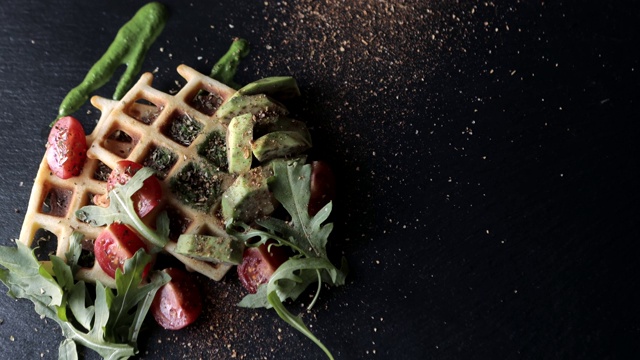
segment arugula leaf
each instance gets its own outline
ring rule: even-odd
[[[134,257],[125,263],[124,272],[123,274],[120,269],[116,269],[116,285],[117,295],[113,297],[109,309],[109,316],[106,328],[106,338],[112,341],[121,342],[129,341],[134,333],[136,338],[140,326],[132,328],[132,324],[140,323],[149,308],[157,290],[163,285],[169,281],[170,277],[165,272],[154,272],[149,283],[143,285],[139,285],[141,281],[143,272],[146,265],[152,258],[141,250],[139,250]],[[111,292],[111,289],[105,289],[105,291]]]
[[[322,224],[327,220],[332,209],[332,203],[329,203],[314,216],[308,215],[308,206],[310,195],[311,166],[302,164],[300,160],[285,160],[281,159],[272,161],[274,178],[270,185],[270,190],[291,216],[290,222],[271,217],[255,221],[262,229],[255,229],[244,223],[231,221],[226,224],[228,233],[245,242],[247,246],[258,246],[267,243],[270,239],[277,242],[269,246],[287,246],[294,250],[295,255],[278,267],[271,277],[268,283],[259,286],[256,293],[245,296],[238,305],[242,307],[257,308],[262,307],[275,309],[277,313],[283,320],[306,336],[322,349],[329,358],[333,359],[332,353],[311,332],[304,324],[301,318],[290,313],[282,303],[287,299],[295,300],[312,284],[317,282],[318,286],[314,298],[307,309],[312,309],[319,295],[322,283],[335,286],[344,285],[347,272],[347,261],[343,257],[340,269],[333,265],[328,258],[326,248],[329,236],[333,229],[333,223]]]
[[[91,329],[91,322],[95,314],[95,307],[92,305],[86,307],[87,289],[84,281],[80,281],[75,284],[68,297],[68,305],[76,321],[86,330]]]
[[[328,358],[332,360],[334,359],[331,353],[321,341],[316,337],[313,334],[303,322],[299,316],[295,316],[289,312],[280,300],[275,292],[271,292],[267,297],[270,304],[271,303],[279,316],[286,322],[294,328],[306,336],[310,339],[319,347],[324,351]]]
[[[154,174],[154,170],[145,166],[137,172],[125,185],[117,185],[110,191],[108,195],[110,202],[107,208],[94,205],[85,206],[76,211],[76,217],[80,220],[88,223],[94,226],[102,226],[117,222],[129,225],[134,229],[142,236],[158,248],[163,248],[169,240],[169,222],[168,215],[164,211],[157,219],[157,232],[147,226],[140,218],[135,211],[134,204],[131,198],[134,193],[141,189],[145,180]],[[161,249],[154,249],[155,252]]]
[[[58,360],[77,360],[78,356],[75,342],[70,339],[66,339],[60,344],[59,349]]]
[[[33,294],[35,298],[45,306],[60,306],[62,303],[63,291],[55,280],[41,265],[38,261],[30,261],[29,257],[33,257],[32,252],[27,246],[17,241],[18,247],[0,247],[0,265],[4,266],[6,270],[0,268],[0,281],[6,284],[9,289],[9,295],[13,297],[18,297],[25,292]]]
[[[310,195],[310,191],[311,165],[302,166],[298,161],[289,162],[287,161],[276,161],[272,164],[276,180],[271,185],[271,189],[275,197],[283,206],[291,216],[293,225],[290,229],[290,234],[284,234],[292,236],[297,241],[302,248],[311,248],[318,257],[326,257],[326,248],[327,238],[332,228],[332,224],[328,224],[329,230],[320,231],[320,223],[326,220],[331,210],[331,204],[328,209],[323,209],[315,217],[310,217],[308,213],[308,206]]]
[[[100,282],[96,283],[96,299],[87,306],[87,288],[83,281],[73,282],[74,268],[79,257],[81,236],[74,234],[71,239],[70,251],[66,254],[69,261],[68,265],[59,257],[51,256],[54,276],[48,273],[34,255],[32,250],[19,241],[16,248],[0,246],[0,264],[7,269],[0,269],[0,280],[8,287],[10,296],[17,298],[24,298],[33,302],[37,313],[57,322],[66,338],[59,346],[59,358],[64,359],[77,359],[76,343],[90,348],[106,359],[127,359],[136,353],[135,343],[145,315],[157,290],[169,280],[168,275],[154,271],[150,283],[140,286],[142,280],[141,273],[152,257],[141,250],[125,263],[125,273],[116,272],[116,294],[110,289],[104,287]],[[119,336],[107,336],[116,332]]]

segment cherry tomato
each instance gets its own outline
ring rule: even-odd
[[[153,175],[144,181],[143,187],[139,190],[131,197],[137,214],[142,218],[152,211],[162,200],[162,190],[160,182],[156,176]],[[127,183],[143,166],[137,163],[127,160],[122,160],[117,163],[117,167],[111,172],[107,181],[107,192],[111,191],[117,184],[123,185]]]
[[[85,133],[79,121],[71,116],[67,116],[59,119],[52,128],[49,135],[48,140],[46,155],[48,165],[53,174],[62,179],[67,179],[79,175],[83,168],[86,158],[87,145]]]
[[[334,174],[329,164],[323,161],[313,161],[311,164],[312,168],[311,172],[310,191],[310,198],[308,208],[308,213],[312,216],[318,213],[324,206],[335,198],[335,191],[336,183]]]
[[[151,306],[151,312],[157,323],[165,329],[176,330],[183,328],[192,323],[197,319],[202,310],[202,302],[200,293],[195,282],[187,272],[178,268],[169,268],[164,270],[167,274],[171,276],[171,281],[160,288],[156,294]]]
[[[261,245],[257,247],[249,247],[244,250],[242,263],[237,268],[239,278],[242,284],[249,293],[256,293],[258,286],[268,282],[270,278],[277,268],[288,259],[288,252],[282,247],[271,246],[270,252],[267,245]]]
[[[118,223],[111,223],[98,237],[94,243],[94,251],[96,260],[104,272],[113,278],[115,278],[116,269],[120,268],[122,272],[125,261],[130,258],[141,248],[147,250],[145,245],[135,232],[125,225]],[[148,264],[143,271],[143,278],[145,278],[150,268],[150,264]]]

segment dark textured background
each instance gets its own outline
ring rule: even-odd
[[[339,359],[372,358],[527,358],[637,358],[640,354],[638,209],[638,156],[640,11],[635,2],[511,1],[499,4],[461,0],[438,5],[418,0],[383,2],[373,0],[325,2],[227,1],[166,1],[172,15],[164,31],[149,52],[143,71],[159,70],[154,84],[161,89],[177,88],[175,67],[182,62],[206,73],[235,36],[247,38],[253,46],[236,79],[244,83],[269,75],[291,74],[298,79],[304,98],[293,106],[296,115],[311,125],[316,145],[314,156],[330,160],[340,176],[332,252],[347,255],[352,271],[345,287],[323,291],[318,306],[303,318]],[[0,244],[8,245],[18,235],[50,122],[66,92],[78,83],[111,42],[118,28],[144,3],[139,1],[72,1],[60,2],[3,1],[0,10],[0,161]],[[170,334],[150,325],[141,344],[141,358],[322,358],[322,352],[269,311],[237,309],[233,306],[244,294],[232,272],[220,285],[200,278],[207,297],[205,313],[195,326]],[[29,301],[0,296],[0,358],[55,358],[62,338],[54,322],[39,319]],[[98,117],[96,110],[87,116],[87,106],[76,114],[89,129]],[[108,97],[114,83],[99,93]]]

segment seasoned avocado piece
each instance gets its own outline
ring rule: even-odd
[[[254,125],[254,137],[258,138],[266,134],[271,132],[282,131],[290,131],[298,133],[311,144],[311,136],[307,127],[305,123],[301,121],[292,119],[287,117],[278,117],[272,121]]]
[[[264,94],[283,100],[284,100],[300,96],[300,92],[295,78],[288,76],[280,76],[278,77],[270,77],[261,79],[246,85],[237,91],[233,96]]]
[[[244,248],[244,244],[240,241],[234,239],[230,237],[226,237],[190,234],[183,234],[178,239],[175,251],[176,253],[199,260],[209,262],[221,262],[236,265],[241,264]]]
[[[247,113],[233,118],[229,124],[226,142],[227,151],[228,169],[230,173],[240,174],[248,171],[251,167],[252,160],[251,143],[253,139],[253,127],[254,123],[252,114]]]
[[[224,124],[228,124],[235,117],[247,113],[253,114],[256,121],[265,121],[273,117],[280,116],[285,116],[288,114],[288,110],[283,105],[263,94],[257,95],[245,95],[233,97],[223,104],[220,107],[216,113],[216,115],[219,121]]]
[[[275,158],[284,157],[289,157],[297,155],[307,150],[311,147],[311,143],[299,133],[294,131],[277,131],[266,134],[252,143],[252,151],[254,156],[261,162],[267,161]]]
[[[221,209],[223,218],[225,222],[231,219],[248,223],[260,217],[268,215],[274,211],[274,206],[275,200],[269,191],[268,184],[268,179],[273,176],[273,171],[270,166],[266,167],[257,167],[239,176],[229,188],[222,194]]]

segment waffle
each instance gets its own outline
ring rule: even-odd
[[[220,280],[231,266],[226,264],[198,261],[175,253],[175,240],[182,233],[226,236],[222,222],[217,215],[222,192],[235,178],[226,171],[225,137],[227,124],[216,115],[217,107],[234,96],[235,90],[185,65],[180,65],[176,71],[188,82],[174,96],[152,88],[153,74],[145,73],[120,102],[95,96],[91,100],[92,104],[101,111],[101,117],[93,132],[87,136],[88,158],[80,175],[66,180],[59,179],[51,173],[45,157],[41,163],[34,183],[19,240],[32,248],[43,232],[56,241],[56,255],[64,258],[69,246],[70,235],[75,231],[83,233],[88,241],[95,239],[104,228],[91,226],[78,220],[74,214],[80,208],[94,203],[94,196],[106,193],[106,178],[118,161],[125,159],[155,168],[163,188],[163,203],[144,219],[149,224],[155,224],[155,217],[164,210],[170,217],[171,240],[164,249],[184,263],[188,268],[215,280]],[[90,281],[100,281],[107,286],[114,286],[114,281],[94,262],[93,267],[79,270],[78,277]],[[183,189],[203,182],[207,184],[207,190],[191,188],[192,193]]]

